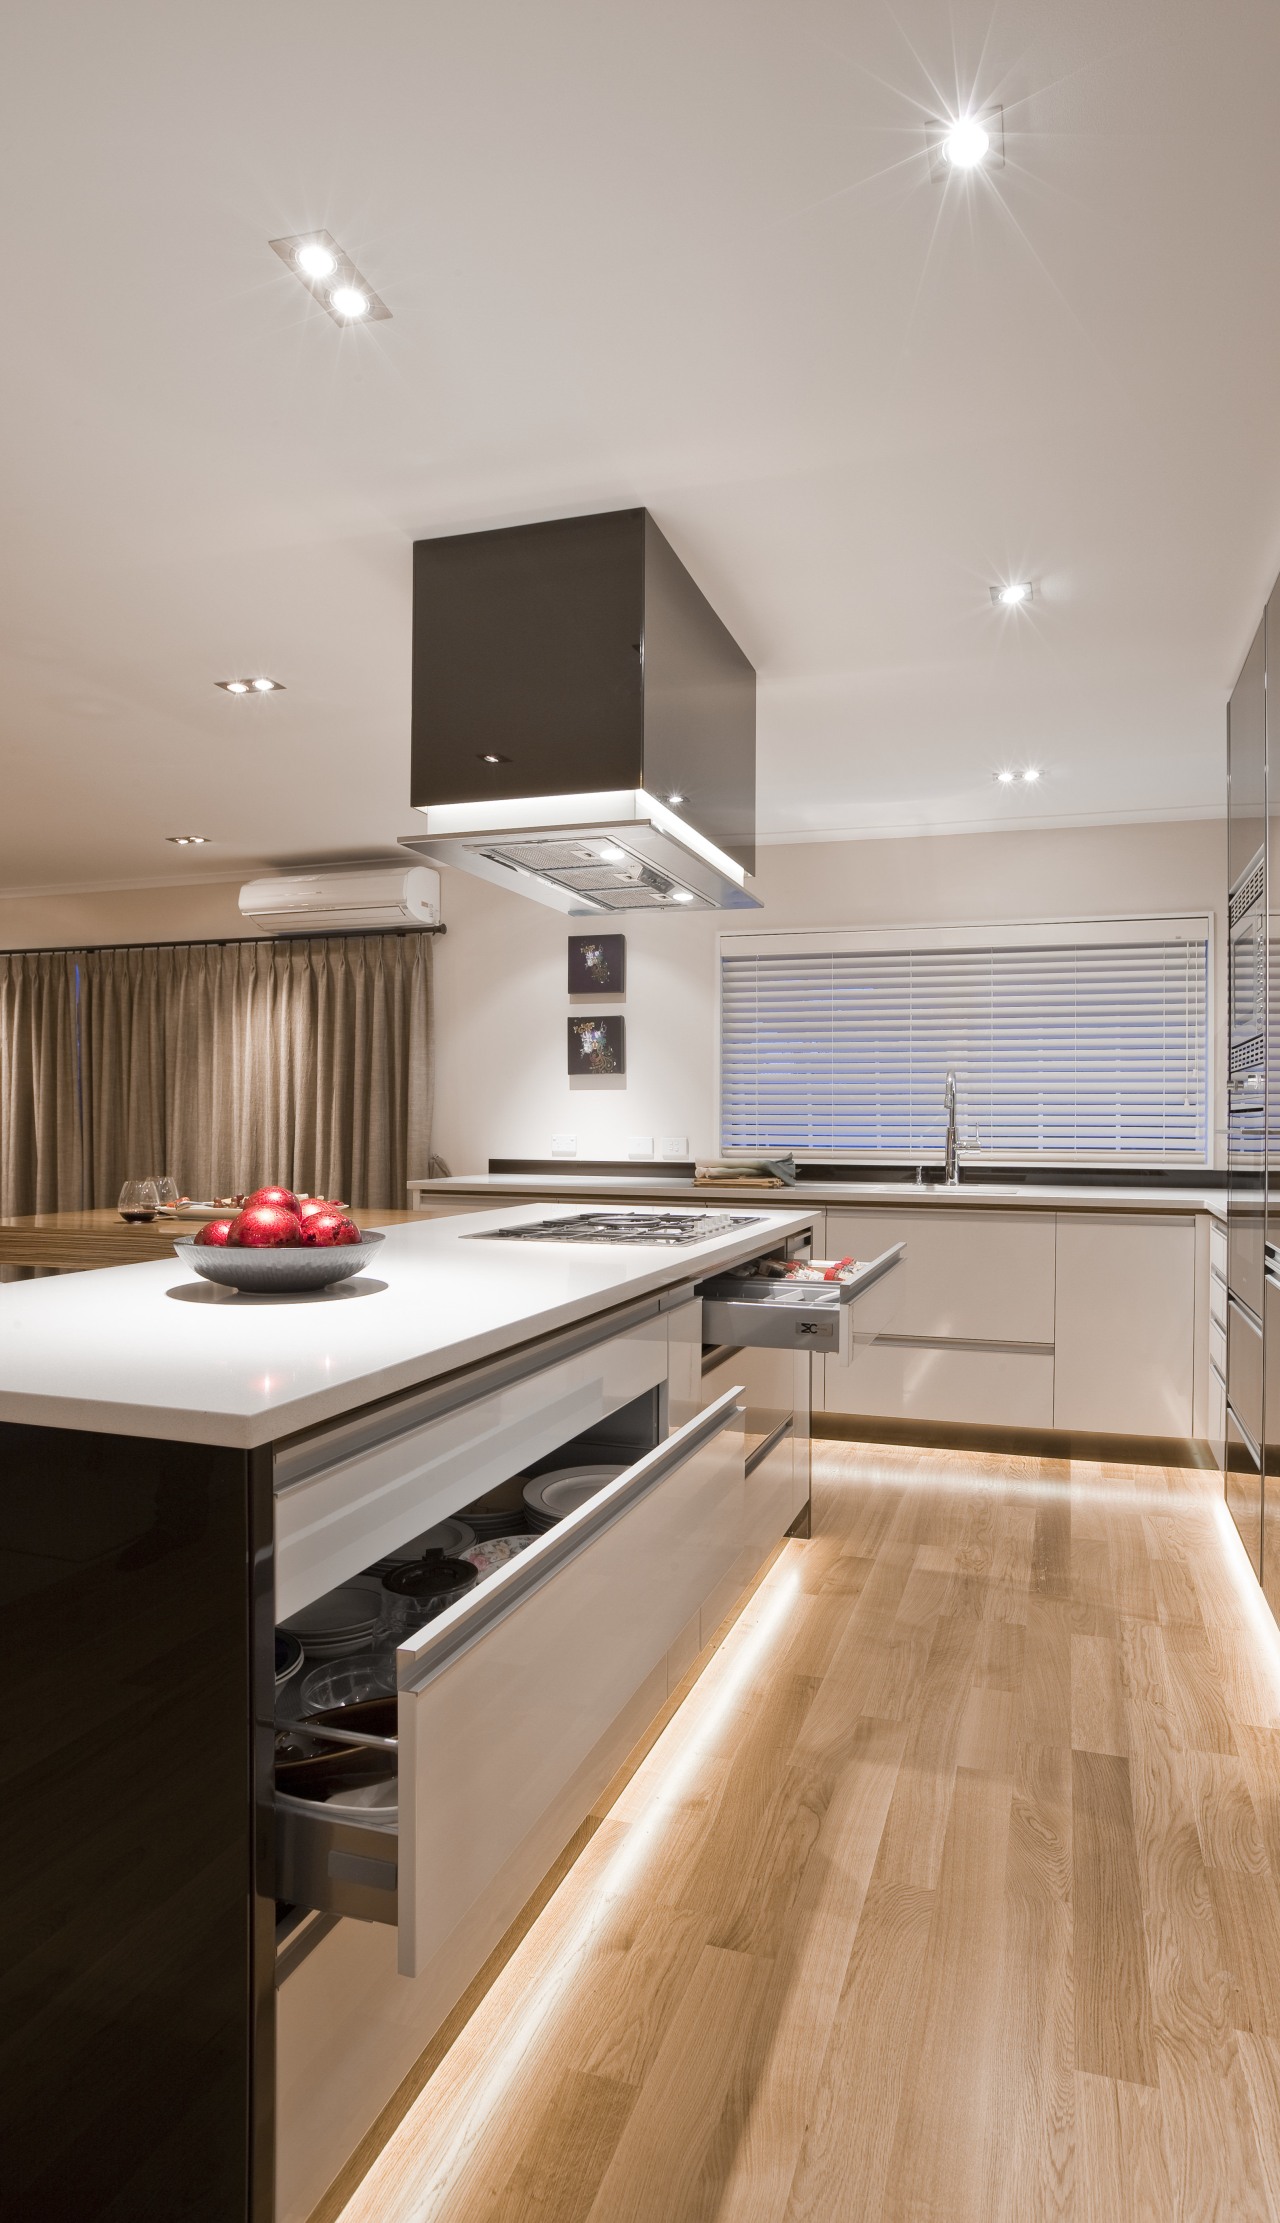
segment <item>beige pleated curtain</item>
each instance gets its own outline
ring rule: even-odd
[[[21,960],[4,979],[14,1010],[0,1000],[5,1122],[2,1184],[6,1211],[114,1203],[125,1177],[168,1171],[191,1196],[226,1195],[270,1180],[368,1205],[403,1205],[407,1178],[429,1164],[432,1096],[430,937],[405,935],[103,949]]]

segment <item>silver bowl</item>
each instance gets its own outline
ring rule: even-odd
[[[345,1280],[371,1265],[385,1236],[381,1231],[363,1230],[360,1243],[322,1247],[235,1248],[204,1245],[191,1236],[174,1239],[175,1254],[206,1280],[244,1292],[287,1295],[322,1289]]]

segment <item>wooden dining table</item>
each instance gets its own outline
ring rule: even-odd
[[[170,1258],[175,1237],[196,1233],[203,1222],[194,1216],[165,1215],[147,1223],[126,1223],[114,1207],[0,1217],[0,1265],[68,1271]],[[350,1214],[361,1228],[380,1228],[436,1216],[431,1212],[386,1207],[357,1207]]]

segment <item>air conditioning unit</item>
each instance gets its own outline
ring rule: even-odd
[[[239,890],[240,914],[271,933],[325,933],[437,927],[441,922],[438,872],[426,866],[397,867],[278,876],[250,881]]]

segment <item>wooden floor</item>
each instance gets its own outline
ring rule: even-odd
[[[343,2214],[358,2223],[1001,2223],[1280,2219],[1280,1648],[1212,1483],[1193,1473],[815,1444],[815,1539],[787,1545],[739,1622],[473,2015]]]

